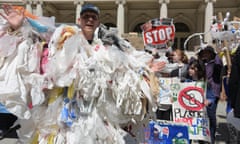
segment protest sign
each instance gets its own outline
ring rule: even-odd
[[[206,88],[205,82],[201,81],[193,82],[180,82],[180,79],[176,77],[169,78],[165,78],[161,77],[159,80],[160,90],[158,102],[159,104],[159,108],[161,108],[161,106],[170,105],[172,106],[173,121],[179,124],[184,124],[188,125],[189,137],[191,139],[195,140],[199,140],[210,141],[210,138],[209,121],[206,113],[206,109],[204,104],[205,96],[205,86]]]
[[[167,43],[170,41],[174,41],[175,33],[175,27],[173,23],[173,20],[169,18],[167,18],[161,19],[157,18],[149,21],[142,25],[143,34],[144,46],[147,47],[161,49],[166,49],[168,48]]]
[[[206,112],[206,109],[204,105],[205,93],[205,83],[203,82],[182,82],[184,83],[179,83],[179,90],[173,92],[173,96],[177,96],[178,97],[174,98],[173,105],[173,121],[179,123],[184,123],[188,125],[189,129],[188,128],[189,134],[189,138],[195,140],[199,140],[210,141],[210,137],[209,122]]]

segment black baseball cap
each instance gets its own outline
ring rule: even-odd
[[[206,46],[206,47],[200,50],[198,54],[199,55],[203,54],[204,52],[208,52],[212,54],[216,54],[216,53],[213,47],[211,46]]]
[[[98,7],[92,4],[88,3],[86,5],[85,3],[82,7],[80,14],[81,15],[85,12],[90,11],[96,13],[98,16],[100,13],[100,11]]]

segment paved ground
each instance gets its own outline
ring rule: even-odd
[[[214,144],[227,144],[227,142],[225,142],[229,139],[227,126],[226,123],[226,111],[225,113],[226,103],[224,102],[219,102],[217,110],[217,115],[218,123],[216,137],[216,143]],[[16,139],[12,138],[10,138],[6,139],[0,140],[0,144],[16,144]],[[194,144],[196,144],[195,142]]]
[[[216,144],[226,144],[227,142],[227,140],[229,140],[228,130],[226,122],[226,102],[222,102],[220,101],[218,105],[217,112],[217,117],[218,123],[216,135]]]
[[[226,106],[226,102],[219,102],[217,109],[217,123],[218,121],[216,136],[216,140],[215,144],[227,144],[227,140],[229,139],[227,126],[226,121],[226,109],[225,111]],[[192,144],[198,144],[197,142],[193,142]]]

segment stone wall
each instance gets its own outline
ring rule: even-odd
[[[122,35],[122,37],[128,40],[133,46],[134,47],[138,50],[143,50],[144,48],[144,44],[142,35],[140,35],[137,33],[126,33]]]

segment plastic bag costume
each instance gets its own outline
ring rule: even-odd
[[[158,89],[154,86],[155,84],[147,64],[152,57],[144,52],[137,51],[126,41],[118,37],[112,32],[101,26],[96,34],[92,44],[89,44],[78,27],[63,25],[55,29],[49,25],[44,30],[44,25],[39,25],[39,19],[34,20],[28,19],[22,28],[13,33],[9,32],[7,23],[1,20],[0,47],[1,64],[0,75],[0,101],[8,110],[19,118],[18,122],[21,124],[21,128],[18,132],[20,142],[25,143],[34,143],[45,144],[49,143],[60,144],[64,143],[71,144],[78,144],[85,143],[89,144],[102,143],[107,144],[120,143],[125,143],[124,138],[126,132],[122,130],[120,126],[129,122],[137,123],[143,120],[146,115],[146,105],[150,106],[149,110],[156,108]],[[43,52],[43,40],[48,43],[48,56],[43,66],[40,63]],[[44,73],[40,75],[40,66],[44,68]],[[96,36],[100,34],[101,39]],[[50,33],[54,31],[50,38]]]

